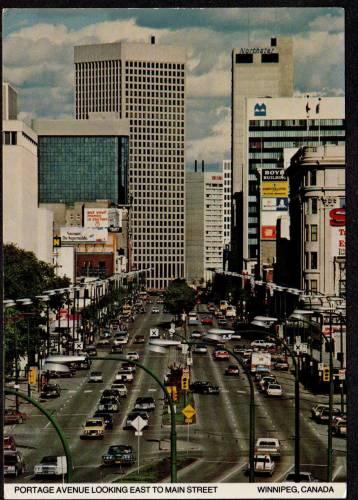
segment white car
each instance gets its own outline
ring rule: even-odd
[[[266,454],[255,454],[254,457],[254,470],[255,474],[268,474],[271,476],[273,475],[275,468],[275,462],[272,460],[270,455]],[[248,464],[248,472],[250,469],[250,464]]]
[[[92,373],[91,371],[88,382],[99,382],[99,383],[103,382],[103,377],[102,372],[97,371],[93,371]]]
[[[256,442],[255,449],[255,453],[265,455],[269,455],[272,457],[280,457],[281,453],[280,450],[280,442],[279,440],[275,438],[266,437],[264,438],[258,438]]]
[[[276,345],[272,342],[267,341],[260,339],[250,342],[252,343],[250,344],[252,348],[268,348],[273,347]]]
[[[283,393],[281,385],[280,385],[276,383],[272,383],[268,385],[266,392],[267,396],[274,396],[278,397],[282,396]]]
[[[113,341],[113,345],[115,346],[123,344],[127,344],[129,340],[129,339],[128,335],[122,335],[124,336],[119,336],[114,339]]]
[[[139,360],[139,356],[138,352],[134,351],[133,351],[126,353],[126,359],[131,360],[135,360],[133,361]]]
[[[152,311],[150,312],[155,313],[160,313],[160,309],[157,307],[152,307]]]
[[[127,397],[128,391],[127,387],[124,384],[115,382],[111,385],[111,389],[116,390],[119,392],[120,397]]]
[[[134,378],[134,377],[133,373],[120,371],[115,376],[115,381],[122,382],[132,382]]]
[[[198,344],[193,348],[193,352],[196,353],[201,353],[206,354],[207,352],[207,346],[204,344]]]

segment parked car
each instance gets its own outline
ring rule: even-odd
[[[3,449],[6,450],[11,450],[15,451],[16,449],[16,442],[13,436],[11,435],[7,435],[9,436],[4,436],[3,441]]]
[[[272,383],[268,384],[266,391],[267,396],[271,396],[278,397],[282,396],[283,393],[281,385],[276,383]]]
[[[114,465],[129,466],[136,462],[136,458],[132,446],[126,445],[113,445],[108,448],[108,450],[102,457],[102,461],[103,465]]]
[[[4,425],[21,424],[25,420],[27,416],[26,414],[21,412],[14,409],[5,409],[4,412]]]
[[[94,372],[91,372],[89,377],[88,382],[92,382],[101,383],[103,382],[103,377],[102,372],[96,371],[92,371]]]
[[[308,482],[306,483],[313,482],[318,482],[318,479],[313,476],[311,472],[300,471],[299,478],[298,482]],[[296,475],[294,471],[290,471],[287,475],[283,482],[296,482]]]
[[[346,437],[347,435],[347,420],[345,419],[336,419],[332,425],[332,434],[338,437]]]
[[[42,398],[56,398],[60,396],[61,394],[61,390],[58,384],[44,384],[41,391],[40,396]]]
[[[109,413],[104,412],[100,411],[96,411],[94,415],[93,414],[93,418],[102,418],[104,421],[106,430],[110,430],[113,429],[113,418],[111,414]]]
[[[134,343],[137,344],[141,344],[145,343],[145,336],[141,335],[136,335],[134,338]]]
[[[278,439],[269,437],[266,437],[262,438],[258,438],[256,442],[255,449],[255,453],[265,455],[269,455],[272,457],[280,457],[281,453],[280,448],[280,442]]]
[[[80,435],[80,439],[103,439],[104,437],[105,426],[105,422],[103,418],[87,418],[86,422]]]
[[[139,356],[138,352],[134,351],[131,351],[126,354],[126,359],[131,360],[139,360]],[[131,365],[134,366],[136,365]]]
[[[5,476],[10,475],[17,477],[25,472],[25,464],[23,456],[21,452],[19,451],[8,450],[4,450],[4,465],[3,472]]]
[[[225,375],[234,376],[238,376],[240,375],[239,366],[237,365],[229,365],[225,370]]]

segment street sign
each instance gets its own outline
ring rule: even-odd
[[[294,350],[297,352],[295,353],[299,353],[301,349],[301,344],[296,343],[294,347]]]
[[[76,341],[74,345],[74,349],[77,350],[82,350],[83,348],[83,342],[79,341]]]
[[[339,380],[345,380],[346,376],[346,370],[344,369],[339,369],[338,374],[339,376]]]
[[[190,424],[191,424],[193,420],[191,419],[193,418],[185,418],[185,423]]]
[[[137,432],[140,432],[147,424],[147,423],[142,417],[138,416],[131,422],[131,426],[134,427]]]
[[[305,343],[301,343],[300,348],[300,350],[301,352],[306,354],[308,351],[308,345]]]
[[[57,236],[56,236],[54,237],[53,238],[53,247],[56,248],[61,247],[61,237]]]
[[[182,410],[182,413],[185,417],[189,419],[193,417],[196,413],[195,409],[189,404]]]
[[[160,337],[159,330],[158,328],[150,328],[150,338],[158,338]]]
[[[324,363],[318,363],[318,369],[319,371],[323,371],[324,365]]]

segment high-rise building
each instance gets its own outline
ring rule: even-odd
[[[53,219],[52,214],[48,209],[38,207],[38,167],[37,163],[38,155],[37,133],[21,121],[17,120],[16,95],[12,94],[10,85],[5,84],[5,89],[7,96],[7,101],[5,105],[5,115],[9,119],[3,119],[3,152],[3,239],[4,243],[12,243],[25,250],[34,252],[37,258],[48,263],[52,263],[52,229]]]
[[[304,145],[313,147],[330,144],[341,145],[345,144],[345,123],[344,98],[340,97],[298,97],[296,98],[249,98],[245,100],[246,118],[245,146],[248,165],[247,175],[244,176],[243,193],[243,247],[244,269],[252,273],[258,263],[257,273],[263,275],[263,267],[273,265],[276,254],[276,224],[278,217],[288,213],[288,184],[283,174],[285,152],[291,154]]]
[[[223,210],[224,224],[224,245],[229,247],[231,236],[231,205],[232,183],[232,177],[231,160],[223,160],[223,178],[224,184],[223,188],[224,202]]]
[[[130,122],[129,189],[132,200],[131,224],[133,247],[133,263],[138,268],[149,268],[147,286],[152,289],[163,289],[175,278],[183,278],[185,271],[185,82],[186,54],[184,48],[155,44],[155,37],[151,37],[151,43],[116,43],[75,47],[75,117],[80,120],[87,119],[90,112],[117,112],[121,118],[128,118]]]
[[[245,197],[244,187],[250,174],[248,172],[248,164],[246,143],[247,139],[246,116],[246,103],[245,98],[252,97],[289,97],[293,95],[293,46],[291,37],[271,38],[270,47],[250,47],[234,49],[232,53],[232,179],[233,186],[232,213],[232,227],[230,268],[237,271],[241,271],[243,267],[243,258],[247,258],[247,241],[242,241],[242,232],[245,228],[245,220],[248,214],[244,212],[247,201]],[[261,111],[258,107],[256,116],[260,116]]]
[[[346,258],[345,243],[346,226],[345,209],[346,205],[345,192],[345,149],[343,145],[339,146],[328,144],[324,146],[300,148],[292,158],[290,165],[286,171],[290,185],[290,243],[292,263],[291,269],[292,285],[305,290],[307,293],[340,296],[345,296],[346,274],[345,270]],[[287,263],[280,262],[281,267]]]
[[[18,113],[17,104],[17,93],[15,89],[8,83],[4,82],[2,86],[2,120],[17,120]]]
[[[224,231],[223,220],[223,205],[224,177],[222,173],[206,172],[202,171],[187,172],[186,177],[186,275],[189,283],[197,283],[211,281],[214,270],[223,270],[223,235]]]
[[[33,127],[38,136],[39,160],[39,203],[60,203],[93,202],[99,199],[108,200],[115,204],[126,204],[128,196],[127,180],[128,176],[129,125],[128,120],[108,119],[93,119],[90,113],[90,120],[79,122],[73,119],[56,120],[42,119],[33,120]]]

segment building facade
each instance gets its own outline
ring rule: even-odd
[[[345,208],[345,146],[326,145],[315,147],[303,147],[292,157],[290,166],[286,171],[290,187],[290,238],[293,276],[292,285],[305,290],[309,293],[341,296],[345,296],[345,254],[346,229]]]
[[[13,86],[6,82],[2,83],[2,120],[17,120],[18,113],[17,98],[17,92]]]
[[[213,272],[218,269],[223,270],[224,227],[223,223],[224,203],[224,177],[222,173],[204,172],[187,172],[186,177],[186,259],[187,265],[186,274],[188,282],[193,284],[206,283],[212,279]]]
[[[3,120],[3,243],[12,243],[25,250],[34,252],[37,258],[48,263],[52,263],[52,214],[48,209],[38,207],[37,135],[29,126],[16,119]],[[16,100],[10,91],[8,95],[11,102],[7,102],[5,115],[9,117],[17,116],[16,106],[11,110]],[[5,86],[9,90],[12,86]]]
[[[74,59],[76,80],[75,99],[75,115],[78,120],[86,120],[91,112],[109,111],[118,113],[120,118],[128,118],[130,125],[129,176],[129,188],[132,204],[130,217],[133,247],[133,265],[138,269],[150,268],[147,275],[147,286],[152,289],[164,289],[175,278],[183,278],[185,271],[185,95],[186,51],[179,47],[157,44],[152,36],[151,43],[116,43],[75,47]]]
[[[117,120],[110,114],[108,119],[99,118],[95,119],[90,115],[91,119],[85,122],[79,122],[73,119],[59,120],[38,119],[33,121],[33,127],[38,136],[39,163],[39,203],[74,203],[79,201],[86,202],[95,201],[99,199],[109,200],[116,204],[126,204],[128,200],[128,168],[129,146],[129,124],[127,120]]]
[[[223,166],[222,164],[224,183],[223,189],[224,201],[223,209],[224,225],[224,245],[229,247],[231,238],[231,204],[232,182],[232,177],[231,160],[223,160]]]
[[[284,165],[290,162],[290,158],[301,146],[340,145],[345,144],[345,121],[344,98],[334,97],[317,97],[307,98],[299,97],[295,98],[250,98],[245,100],[247,133],[245,145],[246,149],[247,167],[243,185],[243,247],[244,269],[262,275],[264,267],[273,266],[276,255],[276,223],[278,218],[288,213],[288,185],[284,173]]]
[[[289,97],[293,95],[293,44],[291,38],[282,37],[278,38],[271,38],[269,47],[253,47],[237,48],[232,51],[232,134],[231,140],[232,146],[232,229],[230,267],[233,271],[241,271],[243,267],[243,258],[247,259],[247,233],[242,235],[248,215],[245,210],[248,201],[245,189],[248,177],[252,178],[248,171],[247,151],[246,98],[268,97]],[[257,115],[262,112],[260,107],[257,107]]]

